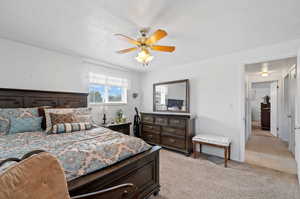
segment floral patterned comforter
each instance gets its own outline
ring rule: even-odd
[[[95,128],[91,130],[70,133],[46,135],[44,132],[34,132],[22,133],[11,135],[6,135],[0,136],[0,161],[7,158],[12,157],[20,158],[25,154],[33,150],[41,149],[51,153],[59,159],[61,164],[65,170],[66,175],[68,180],[71,180],[81,176],[106,167],[113,164],[147,150],[152,147],[146,143],[141,139],[129,136],[100,127],[101,128]]]

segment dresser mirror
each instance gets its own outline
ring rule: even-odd
[[[184,80],[180,80],[167,82],[157,83],[153,85],[153,111],[158,112],[174,112],[189,113],[189,81],[190,80],[186,79]]]

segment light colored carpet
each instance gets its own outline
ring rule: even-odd
[[[202,158],[198,159],[194,159],[172,151],[161,150],[160,163],[160,178],[161,190],[158,196],[152,196],[151,199],[300,199],[300,191],[298,182],[296,176],[275,171],[251,166],[247,164],[243,164],[231,161],[229,163],[229,168],[224,168],[222,164],[218,165]]]
[[[246,145],[246,151],[245,158],[247,163],[265,167],[293,174],[296,174],[297,172],[296,162],[292,154],[288,149],[288,144],[278,138],[271,135],[268,131],[264,131],[257,128],[253,127],[252,134],[249,139]]]
[[[274,138],[276,137],[272,135],[270,131],[258,129],[253,129],[252,133],[253,133],[254,136],[261,136],[270,137],[274,137]]]
[[[252,121],[252,135],[257,136],[263,136],[270,137],[274,137],[271,133],[271,132],[266,130],[262,130],[260,125],[260,121]]]

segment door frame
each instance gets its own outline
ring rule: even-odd
[[[297,57],[298,63],[300,59],[300,55],[299,57],[296,51],[295,54],[274,56],[270,58],[264,58],[262,59],[258,58],[254,58],[248,61],[241,64],[239,64],[239,77],[240,84],[239,82],[240,88],[240,99],[242,103],[240,105],[240,122],[241,126],[240,127],[241,131],[240,136],[240,153],[239,157],[241,162],[245,162],[245,158],[246,136],[246,120],[247,122],[246,113],[246,108],[245,110],[246,104],[246,88],[245,84],[249,83],[246,77],[246,66],[250,64],[256,63],[267,62],[275,60],[284,59],[292,57]],[[296,69],[298,65],[297,63],[296,67]],[[299,174],[299,178],[300,180],[300,176]],[[297,121],[296,124],[297,126]]]
[[[300,49],[298,49],[297,55],[296,74],[297,78],[298,76],[299,78],[296,79],[296,90],[297,88],[296,96],[295,101],[296,99],[295,108],[295,158],[297,163],[298,175],[298,181],[300,185],[300,101],[300,91],[299,93],[300,88],[300,71],[298,67],[300,66]]]
[[[245,92],[245,121],[245,136],[246,134],[245,141],[245,145],[246,143],[246,142],[251,135],[252,133],[252,115],[251,113],[252,109],[250,101],[251,103],[251,98],[252,92],[251,94],[253,84],[258,83],[270,83],[270,85],[275,82],[278,87],[279,83],[280,80],[276,78],[272,78],[274,79],[268,79],[264,80],[254,81],[249,80],[247,83],[246,89]],[[279,92],[277,90],[276,109],[277,109],[276,112],[276,128],[278,128],[279,127],[278,118],[279,113],[278,108],[279,107],[278,104],[282,102],[281,101],[279,98]],[[278,136],[278,130],[276,130],[276,136]],[[247,109],[251,109],[250,110],[247,115]],[[272,109],[272,106],[271,107]]]

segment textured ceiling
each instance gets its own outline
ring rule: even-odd
[[[137,37],[139,28],[150,27],[153,31],[159,28],[165,29],[170,35],[158,43],[164,45],[176,45],[176,51],[172,54],[157,52],[153,53],[155,58],[150,68],[180,65],[196,62],[200,60],[238,51],[288,40],[300,38],[300,0],[229,0],[225,1],[215,0],[166,0],[162,1],[144,0],[66,0],[0,0],[0,37],[20,41],[34,45],[77,55],[136,70],[143,69],[133,58],[137,52],[121,55],[114,53],[118,50],[132,46],[115,37],[113,33],[122,33],[132,37]]]

